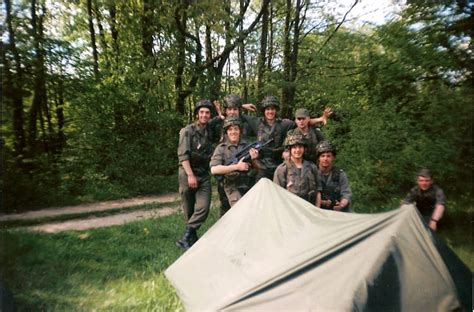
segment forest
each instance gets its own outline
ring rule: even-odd
[[[335,111],[322,131],[338,148],[337,165],[347,171],[358,208],[369,202],[383,205],[398,200],[414,185],[414,175],[422,167],[430,168],[450,199],[472,197],[473,148],[472,135],[473,113],[473,59],[471,38],[474,30],[473,3],[466,0],[409,1],[386,23],[351,23],[347,13],[363,2],[346,0],[347,8],[342,11],[330,9],[337,1],[281,0],[209,0],[203,1],[113,0],[4,0],[2,6],[2,104],[1,108],[2,156],[2,211],[7,212],[173,191],[177,191],[177,149],[179,129],[191,121],[194,104],[201,99],[219,100],[229,93],[238,94],[248,103],[258,103],[267,94],[277,95],[281,103],[280,116],[291,118],[296,108],[305,107],[318,117],[327,106]]]

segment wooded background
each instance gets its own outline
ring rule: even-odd
[[[167,190],[176,190],[178,129],[190,122],[193,105],[199,99],[222,99],[226,93],[240,94],[245,101],[258,104],[265,94],[277,95],[281,101],[281,116],[290,117],[296,108],[305,107],[318,116],[326,106],[332,107],[335,113],[324,131],[327,138],[336,143],[339,150],[337,164],[348,172],[356,201],[385,203],[402,196],[414,183],[414,174],[422,166],[430,167],[449,198],[472,195],[473,148],[472,139],[473,105],[473,60],[471,40],[474,29],[472,3],[466,0],[409,1],[398,17],[382,25],[361,24],[349,27],[347,15],[333,16],[327,8],[329,1],[283,0],[237,1],[223,0],[189,1],[138,0],[134,1],[91,0],[57,1],[35,0],[5,0],[3,4],[2,43],[2,200],[3,212],[9,212],[46,206],[155,193]],[[360,5],[359,1],[348,1],[348,9]]]

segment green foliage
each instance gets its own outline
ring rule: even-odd
[[[472,98],[473,90],[464,66],[463,38],[445,32],[449,19],[456,20],[453,16],[425,21],[408,14],[405,19],[379,27],[375,32],[362,35],[347,31],[338,32],[319,57],[309,53],[302,55],[302,63],[308,65],[303,72],[298,98],[306,107],[319,112],[326,105],[334,107],[335,113],[326,131],[326,137],[336,143],[339,149],[337,164],[348,172],[357,205],[363,206],[370,202],[387,203],[403,195],[414,183],[414,174],[422,167],[430,167],[435,174],[435,179],[445,190],[448,196],[470,192],[472,185],[472,130],[473,105],[469,104]],[[309,37],[309,41],[319,42],[316,38]],[[422,27],[427,22],[430,27]]]

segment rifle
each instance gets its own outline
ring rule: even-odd
[[[272,138],[267,141],[263,143],[264,142],[257,141],[253,143],[247,145],[241,150],[235,153],[232,157],[230,164],[237,164],[240,160],[240,159],[244,158],[244,162],[251,162],[250,149],[254,148],[258,151],[262,150],[265,146],[271,143],[274,139]]]

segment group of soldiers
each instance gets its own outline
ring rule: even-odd
[[[277,184],[320,208],[346,212],[351,212],[350,204],[352,195],[346,173],[333,165],[337,151],[332,144],[324,139],[318,124],[326,124],[332,110],[327,108],[319,118],[311,118],[309,111],[303,107],[295,111],[295,120],[278,118],[280,104],[276,96],[266,96],[260,103],[259,110],[262,116],[258,117],[243,114],[241,110],[258,111],[254,104],[243,104],[239,96],[231,94],[224,97],[222,112],[221,103],[217,101],[202,100],[196,103],[194,111],[195,121],[181,129],[179,136],[178,156],[179,162],[179,192],[181,196],[186,225],[184,234],[175,244],[186,250],[198,240],[197,231],[208,217],[211,199],[211,172],[215,178],[221,204],[220,216],[224,215],[261,178],[271,179]],[[441,201],[444,211],[444,194],[439,195],[442,190],[437,188],[428,201],[433,205]],[[417,202],[416,193],[413,189],[405,199],[405,203]],[[440,220],[443,211],[431,218],[430,227],[436,231],[436,223],[432,227],[433,220]],[[430,183],[429,190],[434,187]],[[421,191],[425,195],[426,189]]]
[[[311,118],[309,111],[303,108],[295,111],[295,120],[278,118],[280,104],[276,96],[266,96],[259,105],[260,117],[243,114],[241,110],[258,111],[254,104],[243,104],[239,96],[231,94],[224,98],[222,110],[220,101],[212,103],[208,100],[202,100],[196,103],[194,114],[197,120],[181,129],[179,137],[178,155],[179,163],[179,192],[181,196],[186,225],[185,233],[176,243],[180,248],[187,249],[198,239],[197,231],[208,217],[211,198],[211,172],[215,178],[221,204],[220,215],[224,215],[252,186],[262,178],[267,178],[320,208],[344,211],[349,211],[351,193],[347,177],[344,171],[333,166],[336,151],[332,144],[326,141],[317,124],[325,125],[332,111],[327,108],[321,117]],[[318,158],[321,164],[318,169]]]

